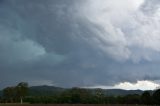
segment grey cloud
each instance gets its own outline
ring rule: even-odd
[[[14,84],[20,81],[27,81],[31,84],[53,84],[53,85],[66,87],[81,86],[108,85],[113,85],[125,81],[134,82],[138,80],[157,80],[159,76],[157,71],[159,62],[159,50],[158,52],[153,48],[145,49],[133,44],[131,48],[128,44],[126,36],[130,35],[133,36],[138,33],[133,31],[132,27],[126,28],[133,24],[138,25],[129,21],[135,21],[131,16],[123,17],[115,19],[115,14],[110,14],[113,19],[114,20],[108,21],[107,26],[99,23],[92,20],[89,20],[92,15],[88,14],[83,14],[83,8],[92,9],[90,6],[84,7],[86,0],[79,1],[71,0],[25,0],[5,0],[0,3],[0,15],[1,13],[0,22],[0,83],[0,87],[2,88],[7,85]],[[109,28],[110,24],[114,24],[115,25]],[[154,61],[148,61],[151,57]],[[141,10],[137,10],[138,13],[143,11]],[[134,59],[139,62],[133,62]],[[107,28],[107,32],[103,29]],[[147,55],[150,58],[147,60]],[[145,8],[145,5],[141,6]],[[102,13],[97,15],[103,15]],[[117,29],[113,29],[116,27],[117,25]],[[155,56],[156,53],[156,60]]]
[[[143,4],[141,9],[146,13],[149,15],[151,15],[160,7],[159,0],[155,0],[149,1],[151,0],[146,0],[144,4]]]
[[[148,11],[154,11],[151,16],[145,13],[142,8],[155,6],[155,3],[150,1],[150,5],[148,5],[148,1],[140,0],[134,1],[130,1],[134,4],[132,6],[128,7],[127,2],[130,2],[126,0],[122,2],[118,2],[115,0],[111,2],[109,1],[95,1],[87,0],[90,2],[86,2],[86,5],[84,5],[81,12],[84,16],[85,17],[84,19],[89,21],[90,22],[96,26],[90,26],[93,30],[96,35],[92,37],[94,37],[95,41],[90,41],[98,47],[104,52],[112,57],[113,59],[122,61],[131,60],[135,62],[138,62],[144,59],[148,61],[153,60],[154,56],[152,56],[156,53],[159,53],[160,48],[159,47],[159,24],[159,12],[158,8],[150,10]],[[156,7],[159,4],[157,3]],[[107,4],[111,3],[111,5]]]

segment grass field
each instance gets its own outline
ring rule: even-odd
[[[106,104],[0,104],[0,106],[150,106],[148,105],[131,105],[129,104],[127,105],[128,104],[124,105],[118,104],[114,105],[110,104],[112,105]]]

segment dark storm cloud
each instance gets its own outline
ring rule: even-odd
[[[16,82],[23,79],[29,81],[33,79],[38,80],[54,80],[59,79],[58,77],[64,76],[66,72],[72,69],[65,69],[60,63],[66,59],[68,60],[64,61],[69,65],[65,67],[71,67],[74,61],[70,60],[72,54],[75,55],[74,52],[76,53],[79,48],[83,48],[80,43],[84,43],[79,41],[80,39],[76,36],[79,31],[79,29],[77,33],[74,29],[75,24],[73,20],[73,16],[76,11],[74,8],[74,1],[71,0],[66,2],[65,0],[57,1],[48,0],[44,2],[44,1],[25,1],[6,1],[1,8],[1,14],[3,14],[0,20],[2,24],[1,25],[1,67],[1,72],[3,75],[1,78],[1,84],[9,84],[6,82]],[[9,74],[13,72],[15,74]]]
[[[20,81],[27,81],[31,84],[50,84],[67,87],[78,86],[110,85],[116,84],[120,82],[127,81],[134,82],[138,80],[157,80],[159,76],[158,75],[157,69],[159,69],[159,61],[153,62],[147,61],[146,58],[142,58],[140,52],[137,52],[137,48],[131,50],[135,55],[136,60],[141,61],[137,63],[132,61],[133,56],[129,55],[127,47],[121,38],[118,44],[115,44],[118,42],[113,42],[112,38],[108,37],[110,34],[110,32],[104,32],[108,38],[99,37],[99,32],[97,33],[98,30],[103,30],[103,26],[100,27],[95,23],[86,18],[85,14],[81,13],[81,8],[82,10],[85,1],[65,0],[1,0],[0,3],[0,71],[0,88],[10,84],[14,84]],[[150,72],[151,69],[154,72]],[[110,41],[106,39],[111,39]]]

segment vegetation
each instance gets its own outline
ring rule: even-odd
[[[20,83],[16,86],[12,87],[8,87],[4,89],[3,90],[3,96],[1,101],[8,103],[12,103],[20,101],[22,105],[23,101],[23,98],[27,95],[28,91],[28,84],[26,82],[22,82]]]
[[[0,102],[3,103],[16,103],[20,102],[22,103],[23,101],[27,103],[36,104],[133,104],[152,105],[160,105],[160,90],[157,90],[152,92],[148,91],[145,91],[141,94],[137,94],[119,95],[109,95],[101,89],[95,89],[95,90],[79,88],[65,89],[60,88],[56,87],[50,87],[51,89],[55,89],[52,91],[57,91],[53,93],[49,93],[50,91],[46,87],[42,87],[41,90],[45,92],[48,91],[46,95],[44,95],[39,91],[37,92],[32,86],[32,92],[30,92],[28,88],[28,84],[24,82],[23,82],[21,83],[20,83],[16,86],[12,87],[8,87],[4,89],[3,90],[3,94],[0,98]],[[40,93],[40,95],[39,95],[35,93]],[[33,94],[35,95],[30,95]]]

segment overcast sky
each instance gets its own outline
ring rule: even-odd
[[[51,85],[63,87],[92,87],[111,88],[134,89],[155,89],[155,87],[159,86],[160,78],[160,0],[0,0],[0,87],[1,89],[7,86],[17,84],[18,82],[25,81],[32,85]]]

